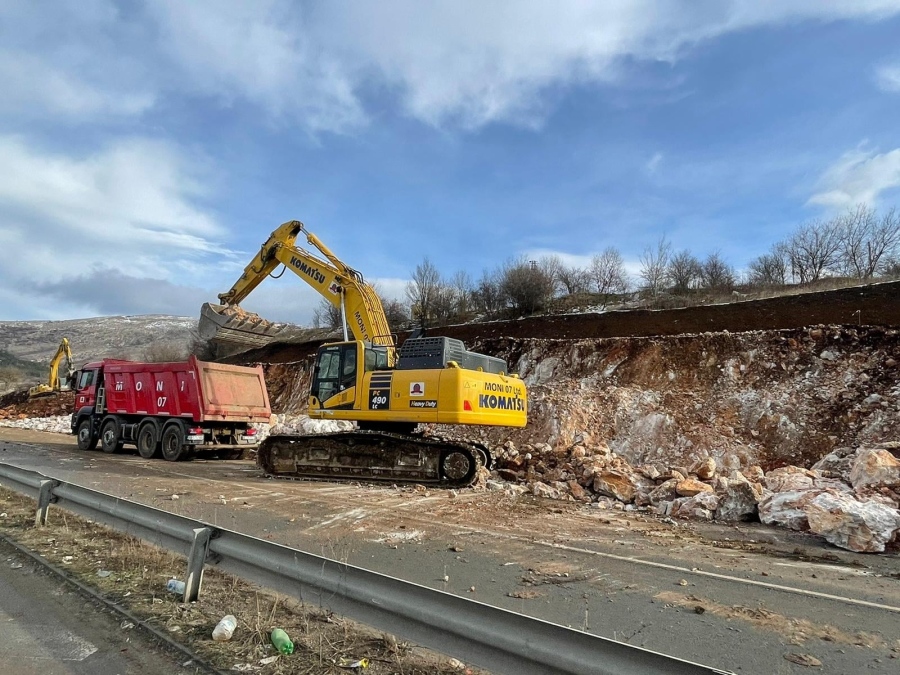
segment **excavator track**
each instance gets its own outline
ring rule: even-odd
[[[426,484],[450,488],[467,486],[475,481],[482,466],[490,467],[490,455],[486,447],[479,444],[439,438],[379,431],[360,430],[355,431],[308,435],[277,435],[268,437],[259,445],[257,462],[267,475],[282,478],[307,478],[333,480],[381,481]]]

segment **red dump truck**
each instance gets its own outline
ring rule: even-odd
[[[271,412],[262,369],[205,362],[192,357],[187,362],[145,363],[110,359],[86,364],[74,376],[75,401],[72,419],[72,433],[76,435],[79,450],[93,450],[99,442],[104,452],[116,453],[126,444],[134,444],[142,457],[151,458],[159,455],[172,462],[188,457],[199,451],[212,451],[231,459],[239,456],[245,448],[257,445],[257,434],[252,422],[269,422]]]

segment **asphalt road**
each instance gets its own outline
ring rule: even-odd
[[[811,657],[821,662],[815,673],[898,673],[900,660],[900,555],[860,555],[831,547],[818,538],[752,524],[733,526],[668,523],[640,515],[560,503],[510,499],[501,494],[464,490],[457,493],[330,483],[267,480],[250,462],[199,461],[170,463],[133,456],[78,452],[68,437],[0,428],[0,461],[311,552],[540,618],[736,673],[802,673],[812,669],[794,661]]]
[[[196,666],[182,666],[190,660],[180,654],[171,654],[155,644],[137,628],[128,626],[119,615],[86,596],[4,542],[0,540],[0,673],[23,675],[164,675],[197,673]]]

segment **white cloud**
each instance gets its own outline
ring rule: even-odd
[[[649,160],[646,165],[647,172],[652,175],[656,173],[663,159],[663,153],[657,152]]]
[[[0,79],[3,83],[4,94],[0,99],[0,112],[26,114],[32,117],[43,114],[75,118],[102,116],[134,116],[150,108],[154,102],[154,95],[150,92],[119,90],[95,86],[30,54],[0,51]]]
[[[624,62],[674,61],[696,45],[736,31],[808,21],[877,20],[900,12],[899,0],[839,0],[826,3],[791,0],[779,2],[637,0],[627,3],[551,3],[529,0],[512,3],[423,3],[413,0],[369,3],[214,0],[161,0],[123,9],[111,0],[56,2],[52,13],[31,2],[10,0],[0,10],[5,43],[0,59],[0,75],[7,87],[4,108],[41,111],[80,116],[92,114],[139,115],[171,95],[208,96],[227,106],[245,102],[258,107],[265,118],[313,131],[353,131],[368,122],[367,99],[373,94],[395,96],[408,115],[436,126],[475,129],[495,121],[536,128],[544,122],[558,90],[575,84],[617,82],[625,76]]]
[[[861,203],[874,204],[883,192],[900,187],[900,148],[888,152],[879,154],[858,149],[846,153],[834,164],[826,170],[818,182],[817,191],[809,200],[809,204],[840,208],[852,206]]]
[[[177,297],[186,277],[195,282],[213,277],[224,265],[227,274],[242,268],[246,261],[216,243],[227,235],[215,219],[198,204],[207,196],[203,167],[186,160],[174,145],[142,138],[124,139],[95,154],[79,157],[41,151],[17,137],[0,136],[0,248],[16,253],[5,257],[0,274],[0,286],[18,288],[22,297],[36,297],[45,292],[60,298],[67,283],[79,283],[86,294],[83,304],[112,311],[108,298],[121,299],[121,313],[144,313],[154,306],[153,294]],[[143,282],[143,294],[132,294],[129,307],[124,288],[137,286]],[[156,280],[167,283],[167,291]]]
[[[310,18],[310,29],[329,36],[329,45],[360,73],[370,77],[373,69],[400,91],[408,114],[436,126],[454,125],[473,129],[498,120],[530,127],[540,126],[548,111],[547,91],[576,83],[616,81],[621,75],[623,59],[642,61],[674,60],[695,44],[747,28],[812,20],[877,19],[900,11],[898,0],[880,0],[813,3],[796,0],[773,3],[722,2],[706,3],[645,0],[628,3],[548,3],[539,1],[508,3],[433,3],[424,6],[414,0],[394,2],[354,4],[350,12],[344,3],[323,3]]]
[[[882,66],[876,70],[876,82],[881,90],[894,93],[900,92],[900,64]]]
[[[0,80],[3,84],[3,95],[0,99],[0,113],[16,115],[29,120],[50,116],[60,119],[79,121],[100,117],[140,115],[155,103],[156,92],[148,75],[155,65],[134,47],[146,41],[134,24],[123,18],[115,4],[107,0],[63,0],[54,3],[52,8],[21,0],[6,0],[0,7],[0,23],[3,27],[3,47],[0,51]]]
[[[328,49],[320,35],[308,25],[295,3],[278,0],[264,0],[252,3],[211,0],[186,3],[177,0],[149,3],[147,9],[158,22],[160,31],[159,50],[167,55],[175,71],[180,73],[192,90],[219,97],[227,103],[242,98],[262,107],[267,117],[293,119],[312,130],[344,131],[364,124],[365,116],[354,88],[360,84],[350,64],[342,63],[339,55]]]

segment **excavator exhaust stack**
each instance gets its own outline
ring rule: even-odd
[[[246,311],[235,305],[223,305],[204,303],[201,309],[201,314],[198,326],[198,332],[201,339],[227,344],[249,347],[263,347],[275,341],[279,341],[289,338],[295,332],[295,328],[289,324],[270,322],[253,313]]]

